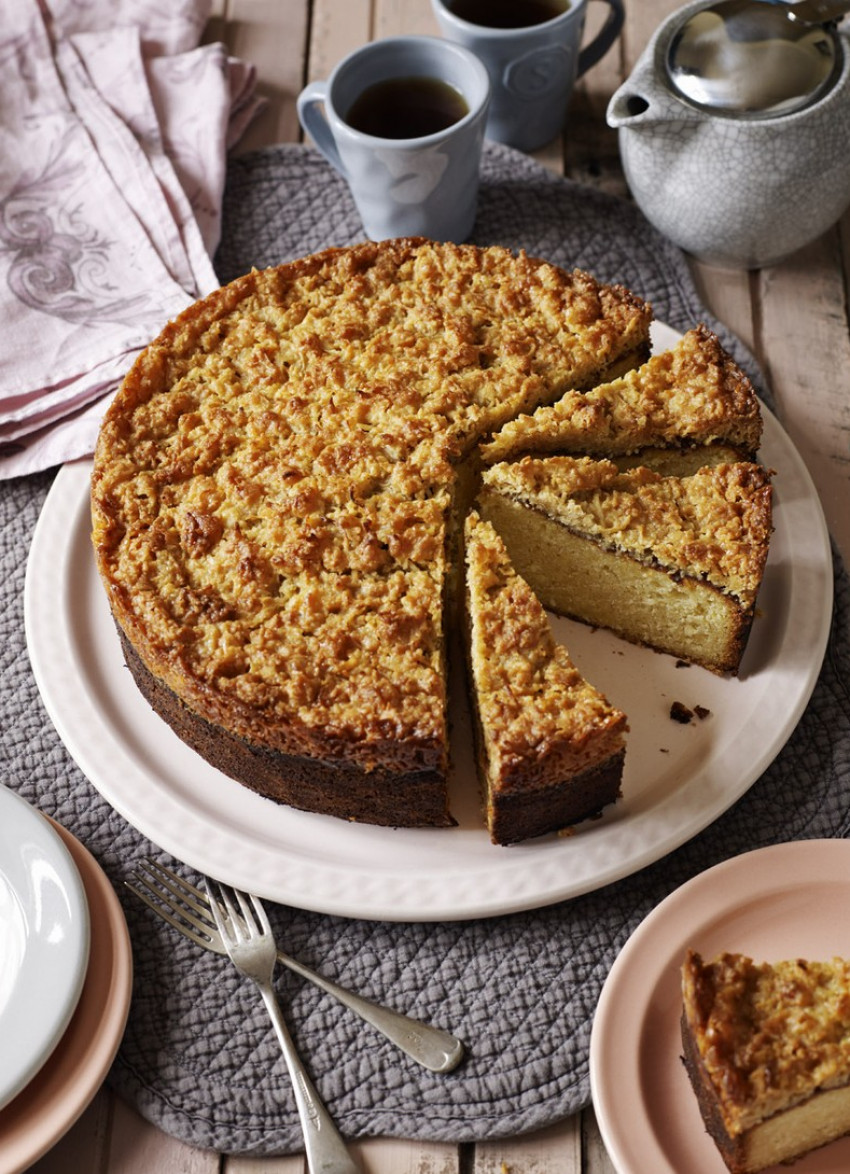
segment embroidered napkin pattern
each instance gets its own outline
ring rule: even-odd
[[[229,57],[223,45],[198,43],[209,15],[210,0],[26,0],[6,8],[0,36],[0,317],[0,479],[31,473],[92,453],[104,409],[136,355],[181,309],[218,286],[211,259],[219,240],[226,156],[259,109],[253,66]]]

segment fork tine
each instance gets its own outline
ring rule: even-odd
[[[150,859],[145,859],[138,865],[137,872],[147,873],[160,886],[193,911],[197,918],[211,929],[215,931],[215,925],[206,896],[199,888],[170,870]]]
[[[224,952],[218,931],[207,904],[194,899],[193,892],[200,892],[173,873],[150,861],[142,861],[130,880],[125,882],[128,888],[157,914],[196,943],[220,953]]]
[[[151,861],[144,862],[153,884],[149,885],[155,892],[162,891],[161,898],[173,907],[176,901],[180,910],[190,922],[211,932],[216,932],[216,925],[203,894],[192,885],[173,873]],[[174,900],[168,900],[167,894]]]
[[[131,880],[125,880],[125,886],[156,914],[198,946],[223,954],[225,952],[218,933],[197,929],[186,920],[180,919],[169,908],[162,904],[160,898],[151,896],[150,891],[136,884]]]
[[[244,933],[241,919],[235,907],[236,891],[221,883],[216,882],[207,885],[210,901],[216,901],[226,923],[218,923],[220,931],[225,939],[229,936],[232,941],[240,942],[244,937]]]
[[[258,932],[258,928],[257,923],[250,906],[247,901],[244,893],[237,889],[231,889],[232,897],[239,906],[239,912],[237,915],[240,920],[240,925],[245,925],[245,936],[249,938]]]
[[[219,882],[214,882],[240,940],[250,937],[253,933],[272,933],[271,924],[262,902],[255,896]]]
[[[265,933],[271,933],[272,931],[268,915],[263,904],[255,895],[251,894],[250,898],[256,920],[261,931]]]
[[[233,890],[240,907],[242,916],[248,926],[253,926],[255,932],[266,933],[271,933],[271,927],[262,905],[254,895],[246,894],[239,890]]]

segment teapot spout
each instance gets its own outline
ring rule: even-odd
[[[659,85],[655,78],[645,73],[641,76],[634,74],[614,93],[607,108],[606,117],[608,125],[614,129],[647,127],[661,123],[691,122],[704,120],[705,116],[672,94],[666,87]]]
[[[637,91],[630,81],[618,90],[612,97],[606,110],[606,120],[609,126],[616,129],[625,126],[641,125],[645,123],[657,121],[657,116],[653,115],[652,110],[653,103],[648,97]]]
[[[615,129],[648,127],[662,123],[702,121],[706,115],[679,98],[669,87],[665,64],[666,50],[662,35],[666,32],[663,25],[656,33],[638,59],[629,78],[617,89],[610,100],[606,114],[608,125]]]

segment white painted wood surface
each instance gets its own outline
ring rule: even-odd
[[[696,280],[708,307],[752,349],[770,379],[780,419],[801,452],[819,490],[830,529],[845,559],[850,557],[850,336],[848,321],[850,257],[850,214],[841,224],[787,262],[757,273],[723,271],[693,264]],[[207,39],[225,41],[234,54],[255,62],[269,106],[242,141],[241,150],[300,138],[294,101],[300,88],[310,79],[326,76],[339,58],[365,40],[400,33],[437,33],[428,0],[217,0]],[[306,1174],[303,1158],[247,1159],[194,1150],[164,1135],[104,1089],[68,1134],[31,1171],[40,1174]],[[366,1174],[613,1174],[591,1110],[536,1134],[505,1141],[459,1146],[378,1139],[352,1145]],[[564,139],[537,153],[537,158],[556,171],[617,194],[628,194],[619,164],[616,135],[604,123],[606,102],[662,19],[680,5],[676,0],[626,0],[627,20],[620,42],[580,83],[572,102]],[[591,3],[588,32],[598,17]]]

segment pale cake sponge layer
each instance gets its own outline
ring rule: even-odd
[[[479,502],[482,515],[492,521],[503,537],[516,570],[525,577],[547,608],[721,673],[737,671],[751,625],[768,550],[771,527],[771,488],[769,474],[757,464],[737,463],[706,467],[687,477],[665,476],[642,466],[622,473],[613,462],[570,457],[530,458],[502,463],[485,470]]]
[[[623,637],[684,659],[707,665],[732,665],[736,658],[736,640],[729,638],[730,628],[736,635],[740,630],[735,602],[694,580],[675,581],[668,573],[597,545],[585,536],[572,534],[556,521],[515,502],[489,493],[481,497],[481,509],[504,537],[525,577],[533,584],[542,603],[552,611],[612,631]]]
[[[478,760],[489,830],[494,843],[506,844],[566,827],[599,812],[619,795],[625,745],[626,717],[581,675],[564,647],[555,641],[546,612],[526,582],[513,570],[504,544],[495,529],[472,511],[465,525],[467,652],[472,704],[476,719]]]
[[[483,459],[489,463],[528,454],[562,453],[607,456],[634,453],[644,448],[709,446],[719,443],[735,447],[740,457],[752,458],[759,449],[762,427],[760,408],[752,383],[711,331],[701,325],[686,333],[676,346],[652,357],[643,365],[616,380],[583,392],[571,389],[553,405],[540,407],[531,414],[523,414],[505,424],[481,449]]]
[[[850,962],[837,958],[825,963],[795,960],[758,964],[742,954],[726,953],[709,962],[689,950],[682,967],[683,1012],[682,1031],[685,1064],[707,1128],[732,1174],[751,1174],[795,1158],[850,1132]]]
[[[721,464],[732,464],[745,459],[740,450],[728,445],[718,443],[689,448],[645,448],[634,454],[615,454],[610,458],[621,472],[643,466],[663,475],[681,477],[690,476],[705,468]]]
[[[137,679],[154,708],[213,763],[258,790],[290,803],[348,818],[403,825],[445,823],[448,746],[446,643],[449,598],[457,585],[457,532],[471,454],[480,438],[514,415],[558,398],[568,386],[590,386],[647,358],[650,308],[625,289],[503,249],[402,240],[335,249],[243,277],[190,307],[140,355],[106,414],[98,439],[92,482],[93,541],[99,571]]]

